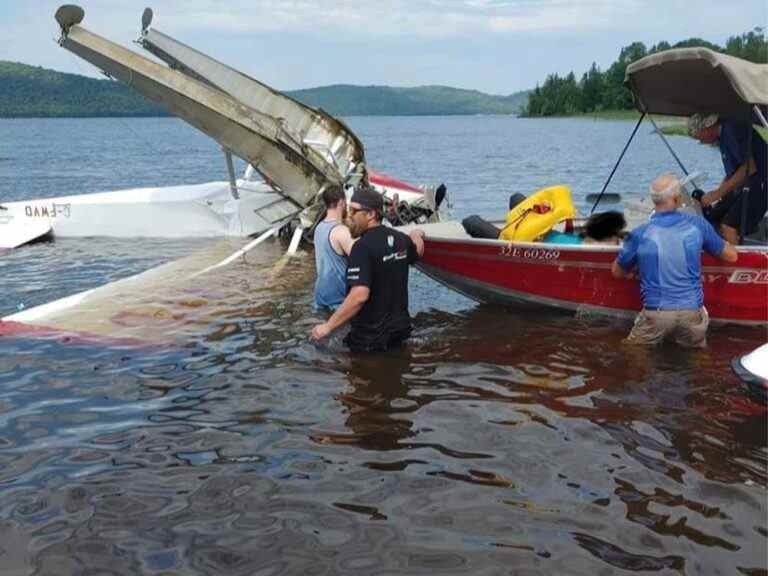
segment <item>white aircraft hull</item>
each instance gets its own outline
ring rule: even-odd
[[[238,185],[239,199],[233,198],[228,181],[157,188],[144,188],[5,203],[0,222],[0,238],[10,235],[11,229],[27,228],[35,230],[49,226],[55,237],[72,237],[108,236],[113,237],[212,237],[221,236],[246,237],[258,234],[297,215],[302,208],[262,183],[239,180]]]

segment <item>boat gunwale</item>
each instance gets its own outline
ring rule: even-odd
[[[593,252],[598,253],[615,252],[619,252],[623,246],[619,245],[593,244],[576,244],[546,243],[530,241],[507,241],[495,239],[474,238],[470,237],[466,238],[459,238],[435,234],[431,234],[425,229],[425,241],[443,242],[453,244],[466,244],[482,246],[506,246],[526,248],[547,248],[545,249],[572,250],[578,252]],[[758,246],[739,245],[735,247],[739,253],[764,253],[768,257],[768,245]]]

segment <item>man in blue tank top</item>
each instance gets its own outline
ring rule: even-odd
[[[361,187],[354,191],[349,208],[350,233],[357,239],[350,255],[346,279],[349,290],[343,303],[327,321],[314,327],[312,333],[313,340],[321,340],[345,324],[350,323],[350,332],[343,340],[353,352],[368,352],[389,350],[401,346],[410,335],[412,327],[408,307],[408,288],[409,266],[415,263],[424,252],[423,231],[414,229],[407,235],[400,231],[383,225],[383,204],[381,195],[368,187]]]
[[[323,191],[322,196],[326,209],[326,216],[316,227],[314,233],[314,240],[316,271],[317,275],[314,292],[315,303],[318,308],[334,310],[341,304],[346,295],[346,277],[347,261],[353,242],[349,229],[343,222],[346,217],[346,199],[343,189],[339,186],[329,186]]]
[[[627,339],[628,342],[651,345],[660,344],[669,334],[681,345],[691,347],[705,347],[709,319],[703,304],[703,292],[701,274],[701,249],[728,262],[736,262],[737,256],[735,248],[721,238],[710,224],[702,217],[676,211],[682,201],[679,181],[670,174],[665,174],[653,181],[649,191],[656,210],[648,223],[641,225],[630,233],[612,266],[612,274],[619,279],[629,276],[637,265],[639,273],[641,296],[643,306]]]

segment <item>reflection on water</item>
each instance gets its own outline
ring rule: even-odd
[[[709,350],[689,352],[673,348],[648,353],[618,346],[627,322],[556,315],[522,316],[455,300],[456,312],[420,308],[411,346],[389,354],[350,356],[342,347],[310,345],[306,335],[317,318],[311,307],[312,261],[300,256],[286,268],[272,289],[258,287],[269,263],[250,262],[250,279],[237,288],[226,273],[208,279],[198,289],[218,298],[163,302],[171,317],[182,318],[190,305],[210,320],[191,330],[178,320],[168,334],[175,346],[118,350],[91,345],[4,338],[0,365],[0,530],[4,568],[12,573],[63,574],[78,572],[184,574],[536,573],[605,574],[619,570],[670,573],[760,573],[765,570],[766,415],[747,399],[726,367],[731,356],[761,340],[759,331],[725,328],[713,332]],[[417,301],[437,287],[414,273],[414,296]]]
[[[271,268],[284,247],[271,242],[226,270],[197,278],[173,273],[157,279],[151,290],[104,300],[87,321],[92,331],[142,340],[144,347],[98,345],[78,338],[67,340],[0,337],[0,574],[588,574],[766,574],[768,457],[765,410],[747,398],[729,368],[730,359],[763,343],[764,330],[729,327],[714,328],[705,351],[686,351],[675,347],[649,352],[621,346],[628,322],[601,318],[511,312],[475,305],[414,272],[411,294],[416,330],[407,349],[386,354],[351,356],[337,340],[315,347],[307,336],[319,317],[310,304],[314,265],[307,255],[297,257],[276,277]],[[355,119],[350,119],[374,167],[415,182],[444,179],[455,196],[457,215],[495,213],[512,191],[527,191],[561,178],[572,182],[576,200],[600,187],[632,125],[555,119],[548,124],[507,119]],[[173,120],[137,120],[168,161],[158,166],[156,150],[120,137],[106,150],[103,139],[118,126],[110,120],[1,122],[16,137],[0,143],[0,176],[9,182],[8,199],[221,178],[220,150]],[[81,239],[34,245],[0,257],[0,315],[86,289],[201,250],[212,256],[221,247],[208,241],[178,241]],[[623,195],[646,189],[648,177],[668,168],[666,151],[646,134],[638,134],[631,157],[616,174],[615,186]],[[76,161],[66,147],[73,129],[84,135],[77,155],[88,160],[89,171],[63,169]],[[711,151],[682,140],[673,143],[683,156],[718,161]],[[109,166],[114,156],[124,160],[119,174]],[[47,138],[22,138],[43,131]],[[574,149],[586,157],[572,162]]]

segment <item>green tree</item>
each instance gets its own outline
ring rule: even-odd
[[[579,111],[586,112],[599,111],[602,107],[602,101],[604,89],[604,77],[598,66],[593,62],[589,71],[583,75],[580,84],[582,105]]]
[[[762,27],[757,27],[752,30],[739,36],[733,36],[728,38],[725,49],[726,53],[756,63],[768,63],[768,45],[764,31]]]

